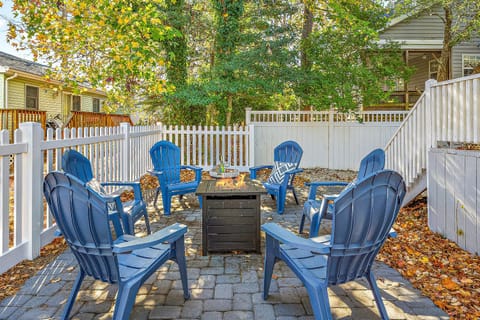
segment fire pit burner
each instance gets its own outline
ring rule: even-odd
[[[209,251],[221,251],[225,252],[232,251],[254,251],[260,254],[260,196],[266,192],[263,186],[260,182],[247,179],[243,180],[244,176],[240,175],[240,177],[236,179],[202,180],[197,189],[196,194],[202,196],[202,254],[207,255]]]

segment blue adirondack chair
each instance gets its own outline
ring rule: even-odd
[[[299,166],[303,153],[302,149],[298,143],[294,141],[286,141],[278,145],[274,150],[274,165],[264,165],[253,167],[249,169],[251,179],[256,179],[258,171],[262,169],[272,169],[272,172],[268,180],[263,184],[269,194],[275,199],[276,199],[277,211],[281,215],[284,211],[287,190],[291,190],[297,205],[299,204],[298,199],[293,184],[294,179],[296,174],[304,171]]]
[[[327,291],[327,287],[352,281],[365,277],[369,283],[382,319],[389,319],[376,283],[372,268],[375,258],[387,237],[400,209],[405,193],[405,185],[401,176],[394,171],[384,170],[373,174],[355,183],[344,191],[333,201],[333,222],[331,235],[306,239],[298,236],[274,223],[263,224],[262,229],[266,234],[266,251],[264,271],[264,300],[268,297],[274,266],[278,260],[284,261],[288,266],[300,279],[306,287],[314,313],[315,319],[332,319]],[[321,205],[328,206],[326,198]]]
[[[348,187],[350,183],[337,181],[319,181],[317,182],[311,182],[304,184],[310,187],[308,199],[305,203],[299,229],[299,233],[302,233],[306,219],[310,220],[310,236],[316,236],[319,230],[321,221],[323,218],[330,219],[332,218],[331,211],[332,209],[330,205],[321,210],[320,202],[316,200],[317,190],[318,187]],[[379,148],[372,151],[364,157],[361,161],[357,177],[354,181],[358,181],[373,173],[384,169],[385,161],[385,154],[384,150]],[[335,199],[337,195],[333,194],[329,195],[323,195],[323,198],[331,201]]]
[[[145,201],[143,199],[142,193],[139,182],[126,182],[120,181],[99,183],[94,179],[92,167],[90,161],[83,154],[71,149],[66,151],[65,151],[62,157],[62,167],[64,171],[80,179],[83,183],[87,183],[98,192],[106,193],[102,186],[111,186],[122,187],[115,193],[110,195],[120,197],[121,192],[127,187],[132,188],[134,193],[134,200],[128,201],[122,203],[123,212],[120,213],[121,217],[124,221],[125,231],[129,234],[134,235],[134,225],[136,221],[144,217],[148,235],[151,231],[148,214]]]
[[[170,215],[171,209],[171,197],[178,194],[181,199],[184,194],[195,192],[201,180],[202,170],[200,167],[185,165],[181,165],[180,156],[180,148],[171,142],[163,140],[156,143],[151,147],[150,152],[151,159],[154,167],[150,172],[158,178],[159,184],[155,197],[154,204],[156,203],[160,192],[162,193],[162,198],[165,215]],[[184,169],[193,170],[195,173],[195,178],[193,181],[181,182],[180,173]],[[202,205],[201,198],[199,195],[198,199],[201,207]]]
[[[63,312],[62,319],[68,319],[82,282],[86,276],[105,282],[118,284],[118,292],[113,316],[115,320],[124,320],[128,319],[134,304],[136,296],[141,285],[161,266],[168,260],[173,260],[178,264],[183,288],[184,299],[188,299],[190,295],[188,288],[184,243],[184,236],[187,230],[187,226],[177,223],[142,238],[124,234],[122,223],[118,214],[109,213],[109,201],[116,201],[121,206],[121,201],[117,197],[102,196],[74,176],[63,172],[51,172],[46,177],[44,183],[44,195],[57,224],[79,265],[79,272]],[[112,224],[115,231],[115,240],[111,231]]]

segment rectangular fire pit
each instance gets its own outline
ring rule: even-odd
[[[247,179],[243,180],[243,175],[233,179],[202,180],[197,189],[196,194],[202,196],[203,205],[202,212],[202,254],[207,255],[209,251],[223,252],[234,251],[254,251],[260,254],[260,195],[266,193],[266,191],[260,182]]]

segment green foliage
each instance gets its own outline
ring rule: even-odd
[[[316,1],[266,0],[257,1],[249,0],[99,0],[95,1],[65,0],[15,0],[17,14],[21,15],[22,25],[12,27],[10,37],[17,40],[18,45],[30,48],[35,55],[50,63],[56,72],[51,75],[61,79],[71,86],[86,82],[107,91],[113,104],[133,107],[140,101],[143,108],[151,115],[170,124],[196,124],[221,125],[243,121],[245,107],[267,110],[307,108],[324,109],[335,107],[343,111],[357,109],[359,105],[380,101],[384,97],[383,86],[394,79],[408,76],[408,71],[403,65],[398,49],[392,45],[382,47],[377,44],[378,32],[386,23],[386,17],[380,6],[369,0]],[[305,17],[309,17],[309,31],[305,32]],[[304,57],[308,59],[307,67],[303,66]]]
[[[164,1],[128,0],[62,0],[14,0],[14,14],[21,19],[21,24],[11,26],[9,37],[18,47],[30,49],[35,57],[40,57],[52,67],[50,76],[63,81],[66,86],[76,87],[86,82],[92,86],[107,91],[111,107],[118,104],[127,107],[133,107],[135,103],[134,98],[161,94],[168,89],[162,75],[162,66],[165,60],[159,48],[163,42],[176,36],[176,32],[165,24],[165,17],[158,7]]]

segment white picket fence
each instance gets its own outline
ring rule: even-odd
[[[42,192],[43,177],[48,171],[61,170],[61,157],[65,149],[72,148],[81,152],[90,159],[95,177],[101,181],[137,180],[152,167],[149,154],[149,150],[154,143],[162,139],[170,140],[180,146],[183,154],[182,164],[198,165],[206,169],[217,163],[220,156],[233,165],[245,170],[249,165],[249,135],[248,128],[217,128],[156,126],[132,127],[126,123],[114,128],[99,128],[69,129],[53,131],[49,128],[45,140],[43,131],[38,123],[22,123],[15,132],[14,143],[9,145],[8,130],[1,131],[0,138],[0,274],[24,259],[32,259],[39,255],[41,247],[53,240],[55,228],[54,220],[47,211]]]

